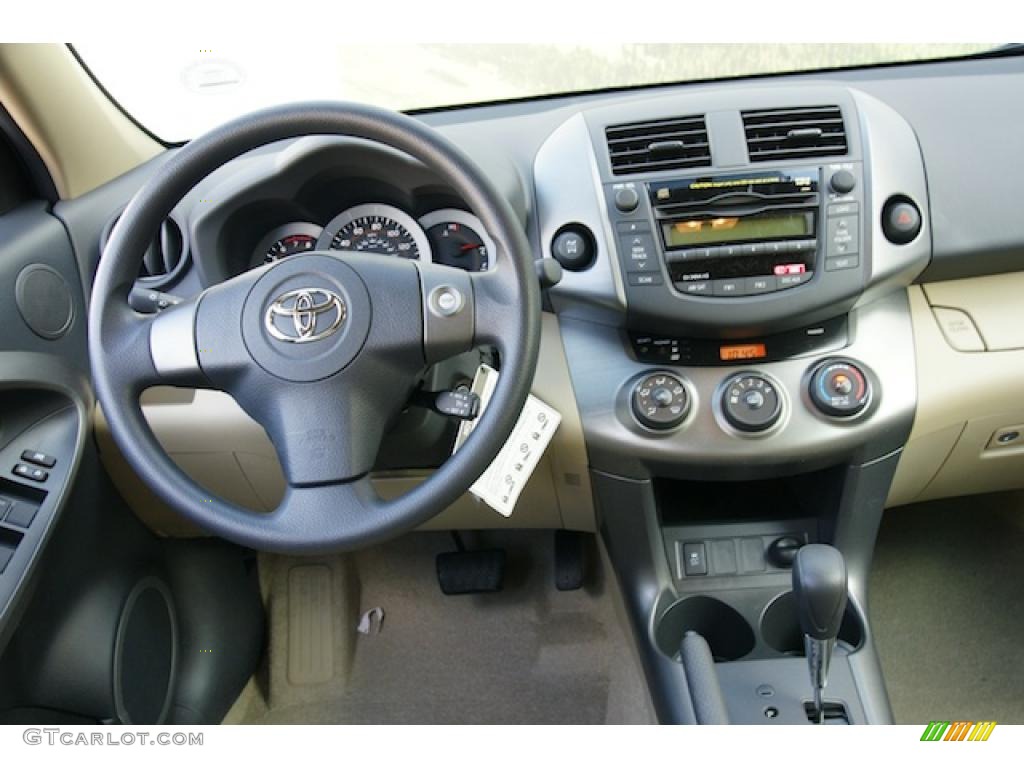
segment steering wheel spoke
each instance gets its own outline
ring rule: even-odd
[[[474,346],[489,345],[504,349],[509,342],[508,329],[514,326],[519,301],[515,291],[510,289],[508,282],[496,271],[471,274],[474,298]]]
[[[209,382],[200,365],[196,333],[196,317],[199,301],[198,297],[165,309],[146,321],[148,328],[148,348],[154,371],[160,383],[200,388],[209,386]]]
[[[350,482],[369,473],[377,456],[385,429],[394,414],[389,402],[394,393],[389,386],[367,387],[354,380],[353,376],[342,376],[324,381],[292,384],[284,387],[262,386],[247,387],[244,392],[234,395],[241,405],[266,431],[277,452],[287,483],[294,488]]]

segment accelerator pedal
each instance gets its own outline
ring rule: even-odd
[[[554,553],[555,586],[558,591],[571,591],[580,589],[583,585],[586,573],[586,534],[577,531],[561,530],[555,530]]]

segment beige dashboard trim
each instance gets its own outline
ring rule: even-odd
[[[888,506],[947,497],[990,492],[1024,487],[1024,441],[994,448],[990,447],[992,435],[1002,427],[1024,424],[1024,401],[1021,397],[1021,383],[1024,379],[1024,348],[981,352],[959,352],[946,340],[930,304],[968,308],[975,321],[980,323],[990,350],[995,326],[1020,329],[1020,305],[1015,291],[1006,289],[1009,284],[1024,287],[1024,275],[1018,273],[990,278],[975,278],[909,287],[909,295],[916,352],[918,403],[914,426],[902,456],[888,500]]]
[[[61,198],[77,197],[128,171],[164,151],[164,147],[143,132],[118,109],[87,74],[64,44],[24,44],[0,43],[0,101],[34,146],[46,165]]]
[[[181,469],[214,494],[260,513],[274,509],[282,496],[285,484],[276,454],[263,429],[242,410],[229,395],[217,391],[153,388],[142,399],[143,412],[160,443]],[[425,525],[425,529],[559,528],[595,532],[596,522],[581,420],[577,409],[556,316],[543,314],[540,356],[532,392],[562,414],[561,424],[540,465],[523,492],[511,518],[505,518],[468,494]],[[145,524],[160,534],[173,537],[204,535],[157,498],[130,468],[113,441],[99,405],[93,422],[102,461],[125,500]],[[385,498],[397,496],[423,481],[429,475],[418,471],[378,473],[372,478],[379,493]]]

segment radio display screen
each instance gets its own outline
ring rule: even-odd
[[[672,249],[724,243],[739,243],[749,241],[766,241],[814,236],[813,214],[802,212],[789,213],[777,213],[755,216],[680,219],[662,224],[666,247]]]

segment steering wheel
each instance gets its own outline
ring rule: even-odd
[[[156,172],[128,204],[111,235],[96,273],[89,314],[90,361],[96,394],[116,442],[129,464],[163,501],[202,528],[245,547],[285,553],[319,553],[349,550],[392,537],[429,519],[454,502],[486,470],[515,426],[533,380],[540,340],[540,296],[530,248],[521,225],[507,201],[468,157],[434,130],[406,116],[362,105],[334,101],[280,106],[236,119],[190,142]],[[304,253],[236,276],[156,315],[141,315],[128,306],[128,297],[152,234],[182,197],[208,174],[243,153],[278,140],[314,134],[342,135],[379,142],[415,157],[454,189],[481,220],[498,248],[491,271],[477,273],[396,257],[336,251]],[[218,389],[231,395],[264,429],[277,451],[287,484],[283,500],[272,513],[258,514],[211,495],[182,472],[160,446],[142,414],[138,398],[146,388],[159,384]],[[488,407],[465,444],[423,483],[397,499],[383,501],[372,488],[369,476],[388,422],[403,408],[427,365],[484,344],[498,348],[502,373]]]

